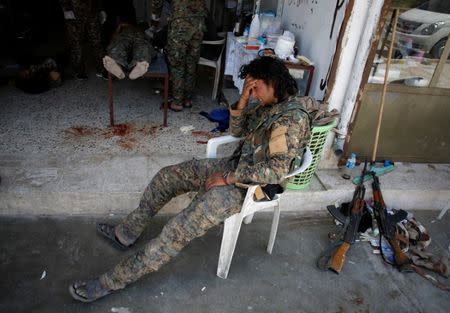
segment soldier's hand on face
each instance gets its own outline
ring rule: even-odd
[[[257,79],[250,77],[252,76],[247,76],[245,79],[242,93],[237,106],[237,109],[243,109],[246,107],[256,85]]]
[[[207,178],[205,185],[205,190],[207,191],[214,187],[221,186],[226,186],[227,184],[227,183],[222,172],[216,172],[218,173],[214,173]]]

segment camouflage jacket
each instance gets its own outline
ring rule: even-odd
[[[104,10],[104,4],[102,0],[59,0],[61,6],[64,11],[73,11],[76,19],[83,18],[89,16],[96,16],[100,11]]]
[[[309,116],[304,107],[302,97],[292,96],[282,102],[269,106],[260,106],[252,102],[243,110],[236,110],[230,107],[230,131],[233,136],[244,138],[239,148],[235,151],[234,156],[239,158],[238,164],[234,174],[237,180],[242,183],[277,184],[281,183],[290,170],[291,164],[294,159],[301,156],[310,136],[310,121]]]
[[[172,11],[171,15],[171,19],[188,18],[198,17],[205,18],[207,14],[206,6],[204,0],[172,0],[171,3]],[[152,3],[152,14],[158,17],[160,17],[163,5],[164,0],[153,0]]]

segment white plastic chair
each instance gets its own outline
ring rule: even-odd
[[[254,213],[261,210],[273,208],[274,212],[269,240],[267,248],[267,252],[271,255],[277,232],[280,214],[280,198],[281,194],[276,195],[271,201],[254,201],[254,195],[257,185],[248,188],[247,193],[240,212],[233,215],[226,219],[224,223],[224,228],[219,258],[217,272],[217,276],[226,280],[228,274],[235,248],[242,223],[249,224],[252,220]],[[230,135],[214,138],[208,140],[206,158],[217,158],[217,149],[219,145],[235,142],[241,139]],[[285,178],[294,176],[306,170],[312,162],[312,154],[307,146],[304,153],[301,166],[294,171],[288,174]]]
[[[446,206],[440,211],[440,213],[437,218],[438,219],[440,220],[450,208],[450,201],[448,201]],[[449,249],[450,251],[450,247],[449,245]]]
[[[212,100],[216,99],[218,93],[218,89],[220,78],[222,59],[222,57],[224,49],[225,41],[227,39],[223,38],[225,39],[210,41],[204,40],[202,41],[202,45],[222,45],[219,56],[217,60],[213,60],[207,59],[203,57],[200,57],[198,64],[215,68],[215,74],[214,85],[212,95]]]

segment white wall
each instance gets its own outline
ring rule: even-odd
[[[348,127],[358,94],[364,69],[370,50],[372,42],[375,37],[375,33],[379,21],[384,0],[356,0],[353,7],[345,32],[343,33],[340,59],[335,61],[338,65],[336,73],[336,80],[328,100],[330,109],[336,109],[341,112],[341,118],[338,126],[339,134],[335,139],[333,133],[328,136],[324,153],[319,168],[326,168],[335,167],[337,163],[337,157],[333,151],[343,150],[344,140],[348,130]],[[334,147],[331,146],[334,138]]]
[[[300,49],[300,54],[304,55],[310,59],[315,63],[315,70],[310,95],[321,100],[324,96],[329,69],[332,62],[336,47],[337,39],[343,19],[348,0],[278,0],[285,3],[278,9],[281,10],[282,28],[293,32],[296,36],[296,42]],[[335,11],[336,16],[332,33],[331,32]],[[342,5],[337,9],[337,4]]]

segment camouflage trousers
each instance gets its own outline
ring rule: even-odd
[[[85,59],[83,55],[83,41],[86,34],[87,38],[92,50],[90,50],[94,55],[96,68],[97,72],[101,72],[103,68],[102,59],[104,55],[104,50],[101,44],[101,37],[100,24],[97,18],[93,17],[86,18],[71,20],[66,20],[67,35],[71,52],[70,56],[73,69],[76,73],[86,72],[85,63]]]
[[[100,280],[111,290],[121,289],[145,275],[157,270],[175,256],[192,240],[205,234],[207,230],[223,221],[230,216],[240,211],[241,206],[245,198],[246,190],[231,185],[218,187],[205,191],[204,186],[207,177],[216,172],[232,170],[236,167],[236,162],[226,159],[214,159],[194,160],[163,168],[155,176],[145,190],[137,209],[130,213],[119,226],[119,236],[127,239],[128,243],[132,243],[139,237],[154,215],[173,197],[191,191],[199,192],[188,207],[167,222],[159,235],[148,243],[136,253],[123,260],[109,271],[100,276]]]
[[[133,68],[137,62],[144,61],[151,62],[151,46],[146,43],[144,33],[140,30],[132,26],[128,26],[121,31],[121,32],[114,36],[107,48],[107,54],[119,64],[128,69]]]
[[[174,103],[179,104],[183,104],[184,102],[192,99],[192,92],[195,86],[197,64],[200,57],[200,49],[203,36],[204,26],[204,18],[195,17],[190,19],[185,18],[175,19],[170,22],[167,45],[165,50],[169,61],[172,87],[172,95]]]

